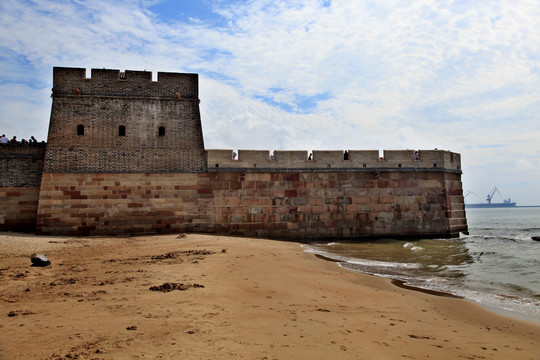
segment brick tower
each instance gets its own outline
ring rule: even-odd
[[[152,72],[140,71],[125,71],[106,69],[92,69],[91,78],[86,78],[85,68],[71,68],[55,67],[53,71],[52,107],[44,169],[44,173],[162,173],[203,172],[207,170],[199,107],[197,74],[167,73],[159,72],[157,81],[152,81]]]

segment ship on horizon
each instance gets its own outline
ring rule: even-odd
[[[512,202],[510,198],[506,199],[504,199],[502,203],[493,203],[492,200],[495,193],[501,194],[495,185],[494,188],[487,194],[486,203],[465,203],[465,208],[501,208],[516,207],[516,202]]]

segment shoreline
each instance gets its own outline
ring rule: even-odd
[[[505,309],[480,303],[474,300],[447,292],[428,289],[416,286],[408,285],[402,280],[394,278],[379,276],[352,269],[344,268],[353,272],[364,275],[373,276],[377,278],[389,280],[393,285],[407,290],[416,291],[434,296],[446,297],[464,300],[481,307],[495,314],[509,318],[535,324],[540,325],[540,318],[532,316],[513,310]],[[344,262],[327,256],[316,253],[311,253],[317,258],[322,260],[339,264]]]
[[[60,359],[64,358],[129,359],[137,357],[198,359],[203,358],[337,358],[341,359],[414,357],[450,359],[460,357],[510,358],[537,359],[540,352],[540,325],[502,316],[467,300],[437,296],[397,286],[391,280],[344,269],[307,252],[296,242],[197,234],[107,238],[44,237],[13,233],[0,233],[0,304],[4,320],[0,325],[0,358]],[[43,253],[53,262],[49,268],[30,267],[30,255],[35,252]],[[150,291],[151,286],[164,286],[167,282],[183,289],[168,292]]]
[[[394,285],[401,288],[409,290],[416,291],[435,296],[447,297],[451,298],[460,299],[466,299],[460,296],[454,295],[450,293],[433,290],[409,285],[405,284],[405,281],[393,278],[387,278],[357,271],[352,269],[347,269],[364,275],[372,276],[383,279],[388,279]],[[339,264],[344,262],[339,260],[316,253],[312,253],[315,257],[325,261],[337,263]]]
[[[451,298],[464,300],[489,311],[494,314],[513,319],[526,322],[533,324],[540,325],[540,318],[532,317],[517,311],[499,308],[498,307],[486,305],[465,297],[456,295],[446,292],[438,291],[405,284],[405,281],[393,278],[388,278],[370,274],[351,269],[348,270],[365,275],[388,280],[395,286],[412,291],[416,291],[434,296],[446,297]],[[313,254],[319,259],[340,264],[342,261],[318,254]]]

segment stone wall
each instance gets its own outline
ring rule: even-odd
[[[386,171],[378,172],[356,171],[269,172],[219,171],[214,170],[207,173],[189,174],[44,174],[40,196],[37,224],[37,233],[81,235],[187,232],[212,232],[237,235],[300,239],[319,238],[353,238],[389,236],[455,236],[467,230],[461,185],[460,174],[443,171]]]
[[[39,187],[0,187],[0,231],[10,231],[33,232],[36,227],[36,217],[38,205],[39,193]]]

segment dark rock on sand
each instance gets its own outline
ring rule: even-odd
[[[50,262],[45,255],[39,254],[33,254],[31,257],[32,266],[43,267],[48,266],[51,264]]]

